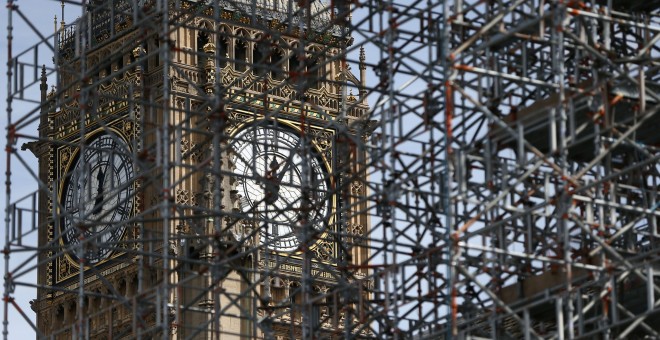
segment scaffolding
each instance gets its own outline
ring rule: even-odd
[[[660,284],[658,218],[660,95],[660,1],[461,0],[359,1],[167,0],[66,1],[67,11],[81,14],[75,21],[42,28],[18,1],[7,0],[7,153],[3,338],[14,338],[18,328],[29,329],[40,338],[231,338],[517,339],[660,338]],[[15,49],[17,26],[33,37],[24,48]],[[113,191],[105,185],[109,164],[118,169]],[[269,158],[254,156],[268,147],[283,150]],[[92,194],[66,194],[76,182]],[[79,161],[85,154],[91,164],[96,158],[104,171]],[[87,270],[69,267],[76,261]]]

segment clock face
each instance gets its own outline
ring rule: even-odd
[[[68,172],[69,178],[64,187],[62,204],[64,209],[61,233],[62,239],[73,258],[80,259],[81,252],[86,265],[93,265],[106,259],[118,248],[125,229],[124,223],[132,214],[134,205],[133,192],[133,163],[126,153],[128,149],[125,144],[119,137],[102,134],[93,138],[84,146]],[[84,242],[82,251],[77,246]]]
[[[311,151],[311,145],[305,145],[297,134],[287,129],[268,126],[253,126],[240,131],[232,141],[234,172],[237,176],[237,189],[240,196],[240,209],[259,223],[260,243],[271,249],[282,251],[293,251],[297,249],[305,232],[304,226],[310,226],[314,229],[306,231],[313,233],[321,231],[327,223],[330,204],[327,181],[327,173],[313,152],[302,152],[305,148]]]

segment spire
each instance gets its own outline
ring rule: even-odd
[[[46,69],[45,65],[42,66],[41,76],[40,80],[41,80],[40,86],[41,94],[41,99],[42,103],[46,102],[48,86],[47,82]]]
[[[64,0],[62,0],[61,3],[61,30],[63,31],[65,26],[64,13],[64,9],[65,5]]]
[[[365,50],[363,46],[361,48],[360,46],[359,59],[359,67],[362,71],[362,69],[366,69],[366,63],[365,65],[366,57]]]
[[[358,94],[361,100],[365,100],[366,102],[366,92],[367,94],[366,87],[366,55],[364,47],[360,47],[359,58],[360,81],[360,89]]]
[[[40,117],[40,123],[38,129],[40,138],[46,138],[48,134],[48,114],[51,108],[51,103],[49,103],[47,91],[48,91],[47,76],[46,66],[42,65],[40,81],[41,100]],[[40,157],[38,144],[35,144],[33,149],[30,150],[38,157]]]

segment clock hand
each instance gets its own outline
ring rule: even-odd
[[[297,209],[296,203],[298,203],[301,196],[301,192],[295,188],[287,187],[289,186],[284,186],[280,188],[283,192],[279,195],[284,204],[283,208],[290,209]],[[291,200],[290,202],[289,197]]]
[[[104,189],[105,175],[102,169],[97,174],[97,182],[98,184],[97,193],[93,210],[92,209],[92,214],[96,215],[100,213],[102,210],[103,205],[101,203],[103,202],[104,198]],[[107,172],[107,167],[106,170]]]
[[[275,158],[270,165],[270,169],[266,173],[263,184],[264,192],[264,199],[267,204],[274,204],[279,200],[280,182],[279,178],[275,174],[279,168],[279,164]]]
[[[281,164],[275,159],[273,161],[270,165],[270,170],[267,171],[263,187],[264,189],[265,199],[266,203],[272,205],[280,200],[281,183],[283,178],[286,173],[290,171],[291,167],[294,165],[290,157],[287,157],[284,161],[284,167],[278,172]]]
[[[278,183],[279,181],[280,183],[284,176],[293,165],[292,157],[290,156],[288,157],[286,157],[284,166],[280,173],[277,176]]]
[[[104,197],[104,192],[105,184],[107,176],[108,169],[112,160],[115,158],[113,156],[115,151],[111,151],[111,155],[109,156],[106,164],[104,170],[100,170],[97,174],[97,180],[98,186],[97,191],[97,195],[95,200],[94,209],[92,210],[92,214],[96,215],[102,212],[104,204],[103,205]],[[113,145],[114,148],[114,142]]]

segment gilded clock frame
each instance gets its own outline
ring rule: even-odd
[[[67,175],[75,165],[80,154],[80,147],[71,145],[76,145],[82,142],[86,142],[102,134],[114,134],[125,143],[127,148],[132,149],[132,142],[135,137],[135,132],[133,128],[133,123],[127,119],[118,119],[104,127],[98,127],[85,134],[82,138],[71,139],[68,144],[60,147],[56,149],[56,153],[58,162],[57,171],[58,184],[57,200],[58,204],[53,207],[57,212],[57,221],[54,222],[53,230],[61,228],[62,218],[59,210],[63,208],[66,193],[65,189],[69,179]],[[56,284],[62,283],[78,275],[80,270],[80,264],[77,259],[73,258],[68,251],[63,251],[61,256],[56,257],[56,261],[54,277]],[[115,250],[106,258],[100,261],[90,265],[84,265],[84,268],[96,267],[103,266],[113,260],[125,255],[127,251]],[[137,193],[139,189],[139,183],[133,178],[132,189],[133,194],[129,199],[133,200],[129,218],[135,216],[138,210],[138,204]],[[132,227],[128,222],[119,240],[124,241],[119,244],[128,251],[129,248],[127,240],[134,239],[138,237],[131,231]],[[64,249],[64,238],[60,235],[57,242],[60,249]],[[134,165],[134,174],[137,172]]]
[[[328,176],[328,187],[332,192],[336,185],[336,180],[334,170],[334,163],[333,154],[336,146],[333,141],[335,139],[336,133],[334,129],[325,128],[311,122],[307,122],[304,126],[306,133],[313,135],[311,142],[315,153]],[[232,122],[227,131],[231,141],[239,132],[252,125],[264,122],[271,124],[275,121],[296,133],[304,131],[300,128],[301,122],[293,117],[286,117],[268,118],[263,115],[243,110],[238,109],[233,111],[230,118]],[[331,233],[337,231],[337,194],[336,192],[331,195],[328,213],[329,218],[326,227],[317,240],[309,246],[309,251],[316,251],[320,247],[322,243],[329,243],[332,247],[333,254],[331,264],[336,265],[338,246],[335,241],[331,239]],[[283,251],[266,248],[270,252],[276,254],[286,254],[288,258],[302,259],[303,254],[301,250],[291,251]],[[328,264],[330,262],[320,259],[318,261]]]

